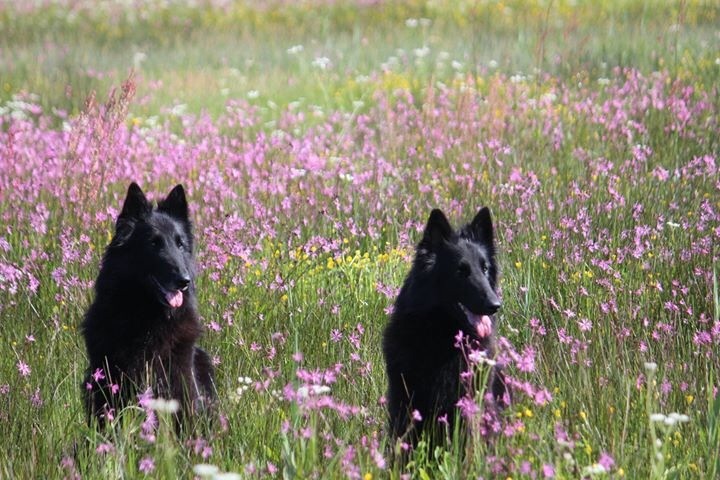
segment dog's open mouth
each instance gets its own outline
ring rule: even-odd
[[[153,281],[154,281],[159,290],[160,295],[162,299],[166,304],[172,308],[178,308],[182,306],[184,299],[183,290],[171,290],[165,288],[157,279],[153,277]],[[184,290],[187,290],[187,286],[186,288]]]
[[[471,330],[476,334],[478,338],[482,339],[490,336],[492,332],[492,322],[490,316],[481,314],[476,314],[472,312],[460,302],[458,304],[465,315]]]

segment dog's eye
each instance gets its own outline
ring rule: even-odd
[[[151,241],[152,246],[156,248],[161,248],[163,245],[163,241],[161,237],[159,236],[154,236]]]
[[[487,275],[489,271],[487,264],[483,264],[481,265],[482,273],[485,275]]]
[[[184,247],[184,244],[182,239],[178,234],[175,239],[177,247],[181,249],[185,248]]]
[[[469,263],[463,262],[459,264],[458,269],[458,274],[464,277],[466,277],[470,276],[471,271]]]

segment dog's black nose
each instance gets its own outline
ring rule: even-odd
[[[181,277],[178,281],[178,285],[180,289],[184,291],[185,290],[189,287],[191,280],[189,276],[183,276],[185,277]]]
[[[499,301],[495,301],[488,304],[486,308],[487,308],[489,314],[491,315],[495,313],[499,310],[502,305]]]

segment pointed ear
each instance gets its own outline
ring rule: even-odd
[[[451,239],[454,233],[453,229],[442,211],[438,209],[433,209],[427,223],[423,234],[423,238],[421,243],[425,244],[427,248],[432,249],[442,244],[443,242]]]
[[[124,243],[131,235],[137,221],[141,220],[151,212],[152,208],[140,187],[133,181],[129,187],[123,205],[121,212],[116,221],[116,234],[112,243],[118,245]]]
[[[122,219],[127,220],[135,220],[140,219],[147,215],[150,211],[151,207],[145,195],[136,182],[132,182],[129,187],[127,193],[118,221]]]
[[[158,211],[164,212],[182,221],[188,221],[188,204],[183,186],[179,184],[174,187],[165,199],[158,203]]]
[[[483,207],[478,212],[470,224],[470,230],[472,235],[475,240],[492,249],[494,246],[494,229],[491,216],[491,213],[488,207]]]

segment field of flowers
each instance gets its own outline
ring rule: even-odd
[[[379,1],[233,2],[221,0],[154,2],[64,0],[0,1],[0,433],[0,478],[212,478],[211,465],[244,478],[653,478],[719,478],[720,457],[720,7],[709,1],[664,2],[619,0],[604,3],[530,0],[461,2]],[[220,421],[206,436],[177,439],[165,415],[142,405],[122,413],[117,428],[100,433],[86,427],[80,392],[87,354],[78,328],[127,186],[134,179],[155,199],[180,182],[188,189],[198,245],[199,301],[206,333],[201,340],[217,367]],[[490,442],[478,437],[466,452],[419,449],[404,469],[390,461],[384,404],[386,382],[380,346],[382,331],[430,209],[440,206],[456,224],[468,220],[481,205],[491,206],[498,230],[503,307],[498,316],[501,349],[497,360],[505,363],[516,396]]]

